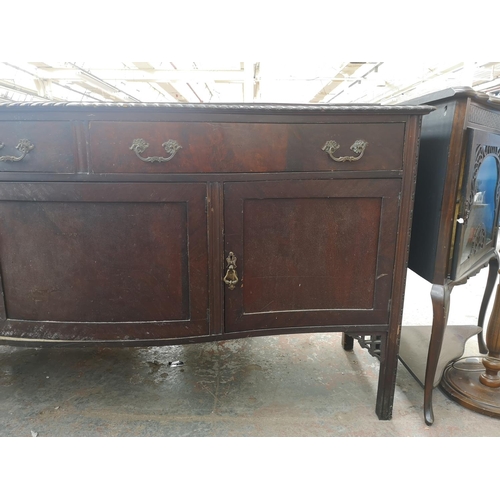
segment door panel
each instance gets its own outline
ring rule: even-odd
[[[69,333],[68,324],[84,324],[81,331],[93,336],[93,340],[158,338],[207,334],[207,229],[204,208],[206,189],[204,184],[140,184],[98,184],[54,183],[26,184],[0,184],[0,257],[4,295],[5,317],[11,324],[23,322],[34,331],[38,323],[51,332],[50,338],[77,340]]]
[[[486,257],[494,252],[497,238],[500,189],[498,181],[500,174],[500,135],[480,130],[468,129],[468,141],[464,175],[458,218],[463,222],[457,226],[454,248],[454,258],[451,273],[451,279],[460,279],[477,264]]]
[[[233,252],[237,258],[236,265],[239,281],[233,290],[226,287],[225,296],[226,331],[235,331],[302,326],[323,326],[349,324],[385,324],[388,320],[388,305],[391,289],[390,279],[394,259],[397,228],[395,224],[400,180],[336,180],[332,181],[286,181],[225,184],[225,253]]]

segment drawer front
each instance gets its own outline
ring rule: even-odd
[[[0,149],[0,172],[22,172],[73,173],[78,171],[76,159],[77,155],[75,136],[71,122],[67,121],[2,121],[0,125],[0,144],[4,144]]]
[[[96,122],[89,123],[90,157],[90,171],[98,173],[117,173],[258,172],[355,170],[400,170],[402,166],[404,123],[324,124],[223,123],[173,122]],[[361,147],[356,148],[357,140]]]

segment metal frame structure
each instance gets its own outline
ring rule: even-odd
[[[233,102],[317,103],[324,104],[357,103],[395,104],[444,88],[460,85],[496,95],[500,94],[500,62],[453,62],[434,65],[404,61],[382,62],[345,62],[322,64],[315,63],[245,62],[207,63],[182,62],[112,62],[107,64],[87,62],[0,62],[0,102],[66,101],[79,102],[152,102],[210,103]]]

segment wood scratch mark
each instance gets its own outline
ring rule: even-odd
[[[315,278],[332,277],[333,279],[333,276],[325,275],[292,275],[294,276],[286,275],[274,275],[270,276],[269,275],[265,276],[253,276],[250,278],[247,277],[247,281],[249,279],[274,279],[278,278],[282,279],[284,278],[289,279],[310,278]]]
[[[262,311],[268,310],[267,309],[271,304],[275,302],[275,300],[271,300],[270,302],[261,308],[261,312]]]

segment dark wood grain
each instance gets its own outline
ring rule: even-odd
[[[0,172],[42,172],[71,173],[79,171],[77,156],[77,146],[71,122],[67,121],[40,121],[36,122],[16,121],[0,121],[0,142],[5,145],[0,151],[0,156],[6,155],[19,157],[21,153],[15,148],[21,139],[28,139],[35,147],[20,162],[0,162]]]
[[[188,267],[187,262],[187,203],[136,203],[130,201],[118,203],[46,202],[42,203],[0,202],[1,254],[3,260],[9,263],[4,272],[4,287],[9,318],[44,321],[152,321],[189,319]]]
[[[59,185],[20,183],[0,186],[0,235],[0,255],[8,319],[38,322],[117,323],[132,322],[184,322],[187,328],[179,330],[180,335],[189,333],[190,320],[207,319],[207,268],[208,264],[206,226],[203,208],[206,192],[204,185],[139,185],[95,185],[71,184]]]
[[[417,172],[417,164],[419,152],[419,139],[421,123],[421,117],[413,116],[409,118],[406,130],[403,163],[406,174],[403,179],[401,189],[402,193],[397,215],[394,215],[398,223],[395,247],[396,257],[392,273],[391,297],[389,303],[390,314],[387,334],[380,337],[381,343],[380,369],[377,394],[376,413],[380,419],[390,419],[392,415],[394,394],[398,364],[399,340],[400,339],[407,266],[408,262],[413,211],[413,196],[405,196],[404,193],[413,193],[415,188]]]
[[[389,295],[395,248],[395,220],[400,182],[393,180],[380,181],[289,181],[258,183],[228,183],[225,187],[225,243],[226,255],[231,251],[236,254],[240,281],[235,290],[225,289],[226,331],[253,329],[263,326],[278,328],[295,325],[346,323],[345,316],[357,323],[387,323]]]
[[[128,172],[144,173],[229,172],[261,172],[335,170],[398,170],[401,165],[404,124],[398,123],[317,125],[313,124],[222,123],[118,122],[89,122],[91,171],[96,173],[103,172],[123,173]],[[176,140],[182,147],[170,161],[162,163],[149,163],[141,161],[130,148],[133,139],[143,138],[150,146],[141,156],[146,157],[151,156],[167,157],[161,144],[170,139]],[[357,156],[349,148],[358,139],[365,139],[368,143],[365,154],[358,162],[335,163],[322,149],[327,140],[336,140],[340,145],[338,156]]]
[[[209,257],[210,287],[209,291],[210,309],[210,334],[220,335],[224,330],[223,313],[223,284],[222,280],[224,260],[223,237],[223,221],[222,217],[223,197],[222,183],[213,182],[208,185],[207,209],[209,228]]]

